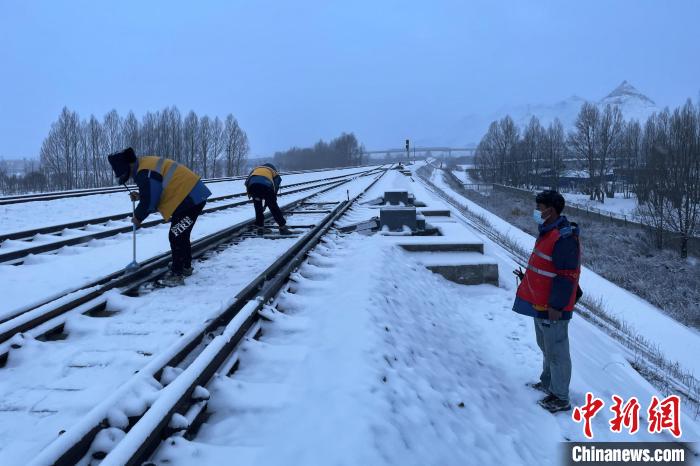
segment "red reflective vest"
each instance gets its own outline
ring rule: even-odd
[[[576,270],[560,270],[555,267],[552,258],[554,247],[561,234],[558,228],[554,228],[538,238],[528,263],[525,275],[517,290],[516,296],[529,303],[537,310],[544,310],[548,305],[553,283],[553,278],[557,276],[569,277],[573,282],[572,293],[568,302],[563,311],[573,311],[576,300],[576,294],[580,273],[580,259]],[[579,258],[580,256],[580,244],[579,246]]]

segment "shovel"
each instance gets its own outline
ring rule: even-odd
[[[136,260],[136,225],[132,223],[132,252],[133,250],[132,261],[124,269],[126,273],[130,273],[138,270],[139,266],[138,262]],[[135,214],[135,202],[132,198],[132,220]],[[124,184],[131,195],[132,191]]]

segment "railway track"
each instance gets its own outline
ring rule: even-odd
[[[43,193],[19,195],[0,196],[0,206],[21,203],[40,201],[46,201],[77,197],[81,197],[93,195],[108,194],[123,192],[127,192],[127,189],[122,186],[110,187],[79,189],[68,191],[58,191]],[[236,176],[232,177],[223,177],[202,179],[206,184],[241,180],[247,178],[244,176]],[[318,170],[307,170],[282,172],[281,175],[287,175],[322,172],[336,169],[320,169]],[[129,185],[130,190],[136,189],[136,185]],[[361,168],[359,167],[343,167],[346,168]]]
[[[63,432],[31,461],[31,465],[60,465],[91,464],[91,460],[98,460],[103,465],[135,465],[144,463],[163,440],[172,435],[183,435],[196,429],[205,417],[208,397],[207,383],[217,374],[228,374],[236,369],[238,362],[236,348],[247,337],[255,337],[260,331],[259,321],[269,303],[286,285],[290,276],[333,225],[385,173],[372,171],[366,175],[374,177],[360,193],[351,199],[334,202],[314,201],[314,197],[339,187],[340,183],[284,207],[293,214],[323,215],[317,223],[305,226],[306,231],[292,246],[255,278],[238,292],[232,302],[217,312],[213,318],[194,326],[166,349],[160,352],[144,367]],[[149,386],[153,391],[150,401],[138,414],[124,415],[119,408],[135,388]],[[248,224],[236,227],[207,246],[208,250],[235,244]],[[129,282],[120,288],[121,293],[136,295],[140,286],[153,278],[153,273],[145,277],[132,276]],[[80,311],[86,311],[92,304],[84,304]]]
[[[700,383],[692,374],[684,373],[677,364],[666,361],[652,345],[639,335],[626,333],[624,323],[618,322],[606,315],[579,301],[574,308],[584,318],[598,327],[623,345],[628,350],[632,365],[637,364],[640,359],[647,368],[647,373],[639,373],[651,383],[681,395],[700,409]],[[485,225],[480,218],[427,178],[419,174],[419,178],[426,188],[456,209],[462,216],[468,225],[482,234],[506,251],[512,260],[521,267],[526,268],[529,258],[529,254],[518,249],[506,241],[504,237]],[[682,374],[678,376],[671,375],[668,371],[675,371]],[[442,170],[431,165],[434,170]],[[658,383],[661,378],[663,383]]]
[[[24,258],[31,254],[40,254],[58,250],[64,247],[84,244],[92,240],[104,238],[131,231],[132,227],[130,222],[120,226],[108,226],[109,223],[123,221],[131,217],[132,212],[124,212],[119,214],[38,228],[10,233],[0,234],[0,264],[22,265]],[[253,202],[248,200],[237,202],[212,205],[218,203],[247,196],[245,192],[226,195],[210,198],[202,215],[209,213],[241,206]],[[280,196],[297,193],[308,189],[331,184],[338,180],[346,178],[351,175],[341,175],[318,180],[307,181],[286,185]],[[140,228],[147,228],[159,225],[163,222],[157,219],[144,222]]]
[[[26,307],[15,310],[0,320],[0,368],[6,363],[9,351],[15,346],[21,345],[22,333],[31,338],[45,338],[49,335],[60,334],[67,317],[77,314],[95,314],[103,311],[107,300],[104,295],[108,290],[119,289],[128,295],[145,283],[156,280],[167,273],[171,254],[167,252],[142,261],[138,270],[132,273],[121,270],[43,300]],[[201,257],[211,250],[236,240],[249,231],[254,222],[252,218],[199,239],[192,243],[193,258]],[[357,178],[374,176],[384,172],[384,170],[372,169],[362,173],[356,174],[309,188],[316,190],[307,196],[280,206],[293,218],[325,211],[319,208],[309,209],[305,207],[303,212],[293,210],[299,207],[304,207],[308,199],[337,188]],[[288,224],[292,228],[300,226],[295,223]],[[270,218],[269,211],[265,218]]]
[[[108,194],[123,192],[127,192],[126,188],[122,186],[115,187],[93,188],[65,191],[61,191],[33,194],[5,196],[0,197],[0,205],[7,205],[30,202],[55,200],[68,198],[81,197],[93,195]],[[206,184],[240,180],[246,178],[241,176],[235,177],[225,177],[202,179]],[[130,190],[136,189],[136,185],[129,185]]]

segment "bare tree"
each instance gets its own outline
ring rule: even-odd
[[[199,152],[198,150],[199,160],[198,167],[204,177],[208,177],[209,173],[209,167],[211,147],[212,146],[211,135],[211,121],[209,117],[205,115],[200,120],[198,130],[198,142]]]
[[[623,191],[626,198],[630,198],[631,186],[636,183],[636,179],[635,175],[640,165],[641,160],[642,132],[641,126],[637,120],[630,120],[624,127],[621,139],[620,157],[623,170]]]
[[[690,99],[682,108],[676,109],[670,119],[668,157],[668,175],[665,179],[666,191],[669,203],[668,214],[668,223],[672,230],[679,234],[681,242],[680,247],[680,254],[684,259],[688,255],[688,241],[696,232],[700,218],[700,119]]]
[[[475,170],[481,180],[489,182],[495,182],[498,178],[498,151],[496,143],[498,136],[498,122],[493,121],[489,126],[486,134],[482,138],[477,147],[475,153]]]
[[[223,152],[224,145],[223,128],[223,124],[217,115],[212,122],[211,127],[211,149],[210,164],[211,168],[210,170],[211,176],[217,177],[219,173],[219,159]]]
[[[92,169],[92,175],[91,186],[101,186],[109,182],[108,172],[104,155],[105,153],[109,153],[108,144],[108,139],[102,126],[95,116],[91,115],[85,127],[86,137],[86,151],[89,156],[89,162]]]
[[[642,141],[642,160],[643,166],[637,170],[637,181],[635,185],[635,192],[638,203],[637,210],[644,223],[652,228],[655,246],[660,250],[663,246],[667,213],[666,208],[666,192],[665,179],[668,175],[667,162],[667,152],[665,148],[668,146],[669,114],[667,110],[659,114],[654,114],[647,120]]]
[[[542,166],[542,157],[544,144],[545,132],[538,118],[533,115],[524,131],[520,147],[521,155],[518,173],[529,189],[535,185],[535,181],[539,182],[539,177]]]
[[[566,141],[563,126],[560,119],[556,118],[547,128],[544,143],[545,147],[544,152],[548,167],[550,176],[550,181],[551,189],[558,190],[559,188],[561,175],[564,169],[564,160],[567,150]]]
[[[608,164],[609,160],[619,149],[623,125],[623,118],[619,107],[608,104],[600,115],[598,130],[596,131],[597,141],[597,155],[599,171],[599,181],[598,185],[604,192],[608,193],[607,184]],[[606,196],[602,196],[600,201],[604,202]]]
[[[226,176],[238,175],[242,174],[247,158],[249,151],[249,147],[247,135],[240,127],[233,115],[229,114],[226,118],[224,126],[224,149],[226,152],[226,168],[225,172]]]
[[[596,105],[586,102],[582,106],[575,123],[575,130],[569,133],[568,141],[570,149],[582,162],[588,173],[589,181],[590,199],[593,200],[595,196],[595,181],[597,177],[599,165],[597,155],[598,130],[600,126],[600,113]]]
[[[195,112],[190,111],[184,120],[183,125],[183,157],[186,163],[189,167],[193,168],[197,157],[198,147],[199,120]]]
[[[117,111],[113,109],[104,116],[103,125],[105,135],[106,149],[108,153],[112,153],[121,150],[124,145],[121,116],[118,115]]]
[[[130,111],[124,120],[122,128],[123,132],[123,143],[124,147],[131,147],[139,153],[142,153],[142,147],[140,142],[139,129],[139,123],[133,112]]]

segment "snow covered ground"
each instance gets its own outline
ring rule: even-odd
[[[562,193],[568,205],[572,205],[584,209],[588,208],[596,211],[611,212],[620,216],[625,216],[629,219],[636,220],[637,218],[636,212],[637,204],[636,196],[633,193],[630,198],[624,198],[624,193],[616,193],[614,198],[606,198],[604,203],[590,199],[588,195],[584,194],[566,193]]]
[[[0,465],[24,465],[63,430],[67,428],[166,348],[195,326],[205,322],[230,304],[239,291],[291,246],[298,238],[272,240],[253,238],[215,254],[205,261],[196,262],[194,275],[186,279],[186,286],[173,289],[157,289],[136,298],[123,296],[114,291],[108,294],[107,310],[116,314],[100,318],[78,315],[68,318],[65,329],[68,339],[46,342],[24,339],[21,348],[12,350],[0,379]],[[375,178],[365,176],[318,196],[313,201],[338,202],[357,194]],[[137,412],[139,405],[148,401],[152,388],[134,395],[124,406],[125,413]],[[324,214],[307,215],[302,216],[306,225],[323,219]],[[112,254],[109,249],[95,248],[105,260]],[[32,280],[26,276],[22,287],[25,291]],[[250,217],[249,207],[241,216]]]
[[[696,358],[700,351],[700,332],[676,321],[648,302],[610,282],[584,266],[581,275],[581,286],[588,298],[594,301],[601,300],[607,312],[624,321],[653,344],[658,345],[666,357],[672,361],[676,361],[685,369],[696,375],[700,375],[700,359]],[[441,174],[435,171],[431,181],[474,212],[485,217],[497,230],[527,250],[531,250],[534,243],[533,237],[455,192],[443,180]]]
[[[282,293],[277,302],[282,313],[273,313],[260,341],[246,341],[239,370],[230,377],[219,377],[211,387],[210,417],[192,442],[179,438],[164,444],[156,455],[157,464],[190,465],[222,463],[233,457],[239,465],[538,465],[560,465],[559,444],[565,437],[583,441],[582,429],[565,413],[550,415],[536,404],[539,394],[524,386],[539,375],[541,356],[534,340],[532,320],[511,312],[514,288],[509,272],[515,264],[496,246],[486,241],[486,253],[498,259],[502,278],[500,285],[458,286],[420,266],[411,254],[398,249],[390,237],[352,235],[328,239],[302,268],[291,292]],[[586,390],[608,400],[612,393],[647,400],[656,392],[625,360],[625,350],[592,325],[576,318],[571,327],[574,376],[572,383],[573,403],[582,403]],[[409,189],[432,208],[449,208],[402,175],[389,173],[366,197],[371,199],[390,189]],[[606,414],[594,419],[595,440],[660,440],[663,436],[640,433],[633,437],[609,432]],[[698,425],[686,415],[683,439],[698,439]],[[377,213],[358,206],[350,211],[349,221],[361,221]]]
[[[51,297],[64,294],[83,284],[89,283],[99,278],[120,270],[131,261],[131,232],[93,241],[76,246],[64,247],[58,253],[29,256],[22,266],[4,265],[0,264],[0,292],[3,298],[0,308],[0,319],[4,316],[11,315],[16,310],[42,302]],[[201,215],[192,233],[192,241],[254,217],[252,204]],[[167,238],[169,224],[163,224],[137,231],[137,260],[142,260],[169,251],[170,247]],[[309,195],[308,191],[280,197],[280,206]],[[60,207],[83,198],[76,198],[50,202],[64,202],[54,207],[56,211],[63,209],[70,211],[70,207]],[[332,171],[323,174],[321,179],[343,173]],[[319,178],[319,174],[304,174],[312,180]],[[105,204],[113,203],[113,199],[104,199]],[[115,226],[125,224],[124,222],[112,222]],[[25,204],[24,210],[31,208]]]
[[[502,248],[482,237],[486,255],[499,263],[500,285],[465,286],[454,284],[425,269],[413,255],[396,247],[396,236],[332,235],[313,251],[291,284],[276,300],[280,312],[268,312],[261,340],[244,342],[240,367],[231,377],[218,377],[211,386],[210,416],[192,441],[179,438],[164,443],[155,456],[157,464],[192,466],[205,464],[270,465],[559,465],[561,440],[583,440],[582,426],[572,421],[570,413],[549,414],[535,403],[542,395],[524,385],[538,378],[542,358],[535,342],[532,320],[510,311],[516,286],[510,272],[516,265]],[[0,464],[23,464],[40,436],[56,435],[56,429],[72,421],[109,387],[117,384],[154,353],[227,300],[242,283],[240,277],[256,273],[256,257],[276,255],[284,245],[275,241],[249,240],[248,247],[231,248],[202,263],[184,289],[156,291],[138,299],[110,295],[110,307],[121,312],[111,318],[75,318],[70,325],[71,335],[64,342],[30,343],[14,354],[0,381]],[[610,395],[637,396],[644,408],[657,391],[628,364],[627,350],[585,320],[575,317],[570,326],[573,365],[572,404],[581,405],[587,390],[606,401],[606,407],[592,422],[596,441],[674,440],[669,434],[648,434],[642,412],[642,429],[634,436],[609,432]],[[407,189],[430,208],[452,210],[452,219],[434,220],[444,233],[463,241],[479,237],[452,208],[435,197],[418,181],[391,170],[365,195],[372,200],[387,190]],[[585,273],[583,286],[587,293],[609,293],[638,307],[642,304]],[[700,441],[700,425],[686,410],[682,416],[683,441]],[[319,197],[336,201],[358,192],[371,180],[363,179]],[[378,214],[377,209],[360,205],[353,207],[341,224],[363,221]],[[698,354],[688,333],[678,333],[689,359]],[[511,232],[511,236],[530,248],[534,239]],[[54,411],[70,403],[72,412],[58,415]],[[498,228],[513,228],[492,218]],[[671,326],[672,322],[657,320],[656,325]]]

